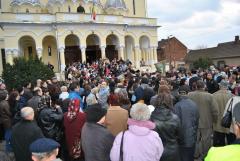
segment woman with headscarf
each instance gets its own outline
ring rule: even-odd
[[[153,122],[149,121],[150,117],[150,111],[146,104],[141,103],[137,103],[132,106],[130,113],[132,119],[128,119],[129,130],[119,133],[115,139],[111,151],[110,155],[111,161],[119,161],[119,158],[122,158],[122,160],[127,161],[159,161],[163,152],[163,145],[161,140],[158,134],[154,131],[152,130],[155,128],[155,124]]]
[[[73,99],[70,103],[68,108],[68,112],[64,114],[64,122],[65,136],[68,149],[70,158],[71,161],[80,159],[81,155],[80,141],[82,128],[85,122],[86,118],[86,117],[85,113],[80,112],[79,105],[80,105],[80,101],[77,99]]]
[[[170,93],[170,89],[165,85],[160,85],[158,95],[154,97],[151,99],[151,103],[155,108],[151,115],[151,119],[156,125],[155,131],[156,130],[163,142],[164,150],[162,157],[160,161],[180,161],[179,149],[179,145],[182,138],[181,136],[180,127],[180,120],[177,115],[174,114],[171,109],[173,106],[173,101]]]

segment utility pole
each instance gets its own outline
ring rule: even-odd
[[[171,39],[173,35],[169,35],[168,38],[168,44],[169,58],[169,68],[171,72],[172,68],[172,64],[171,66],[172,60],[172,55],[170,49],[171,49],[170,46],[171,45],[170,42],[170,37]]]

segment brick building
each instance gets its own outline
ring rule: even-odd
[[[180,41],[175,37],[172,37],[167,39],[162,39],[162,40],[158,42],[158,47],[157,51],[158,59],[159,62],[165,61],[166,65],[166,70],[170,69],[169,66],[169,64],[173,65],[171,66],[177,68],[185,65],[184,59],[187,53],[187,47]]]

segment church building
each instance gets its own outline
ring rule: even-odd
[[[36,57],[41,58],[45,64],[51,63],[54,67],[54,72],[59,72],[64,71],[65,66],[77,62],[91,62],[100,58],[111,60],[115,58],[121,58],[125,60],[129,59],[137,69],[140,65],[140,61],[144,60],[146,64],[151,66],[157,62],[157,48],[158,44],[157,29],[158,27],[156,18],[148,18],[147,13],[147,0],[0,0],[0,74],[6,63],[13,64],[14,57]]]

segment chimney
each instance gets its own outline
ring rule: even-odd
[[[239,41],[239,36],[235,36],[235,40],[234,42],[236,45]]]

